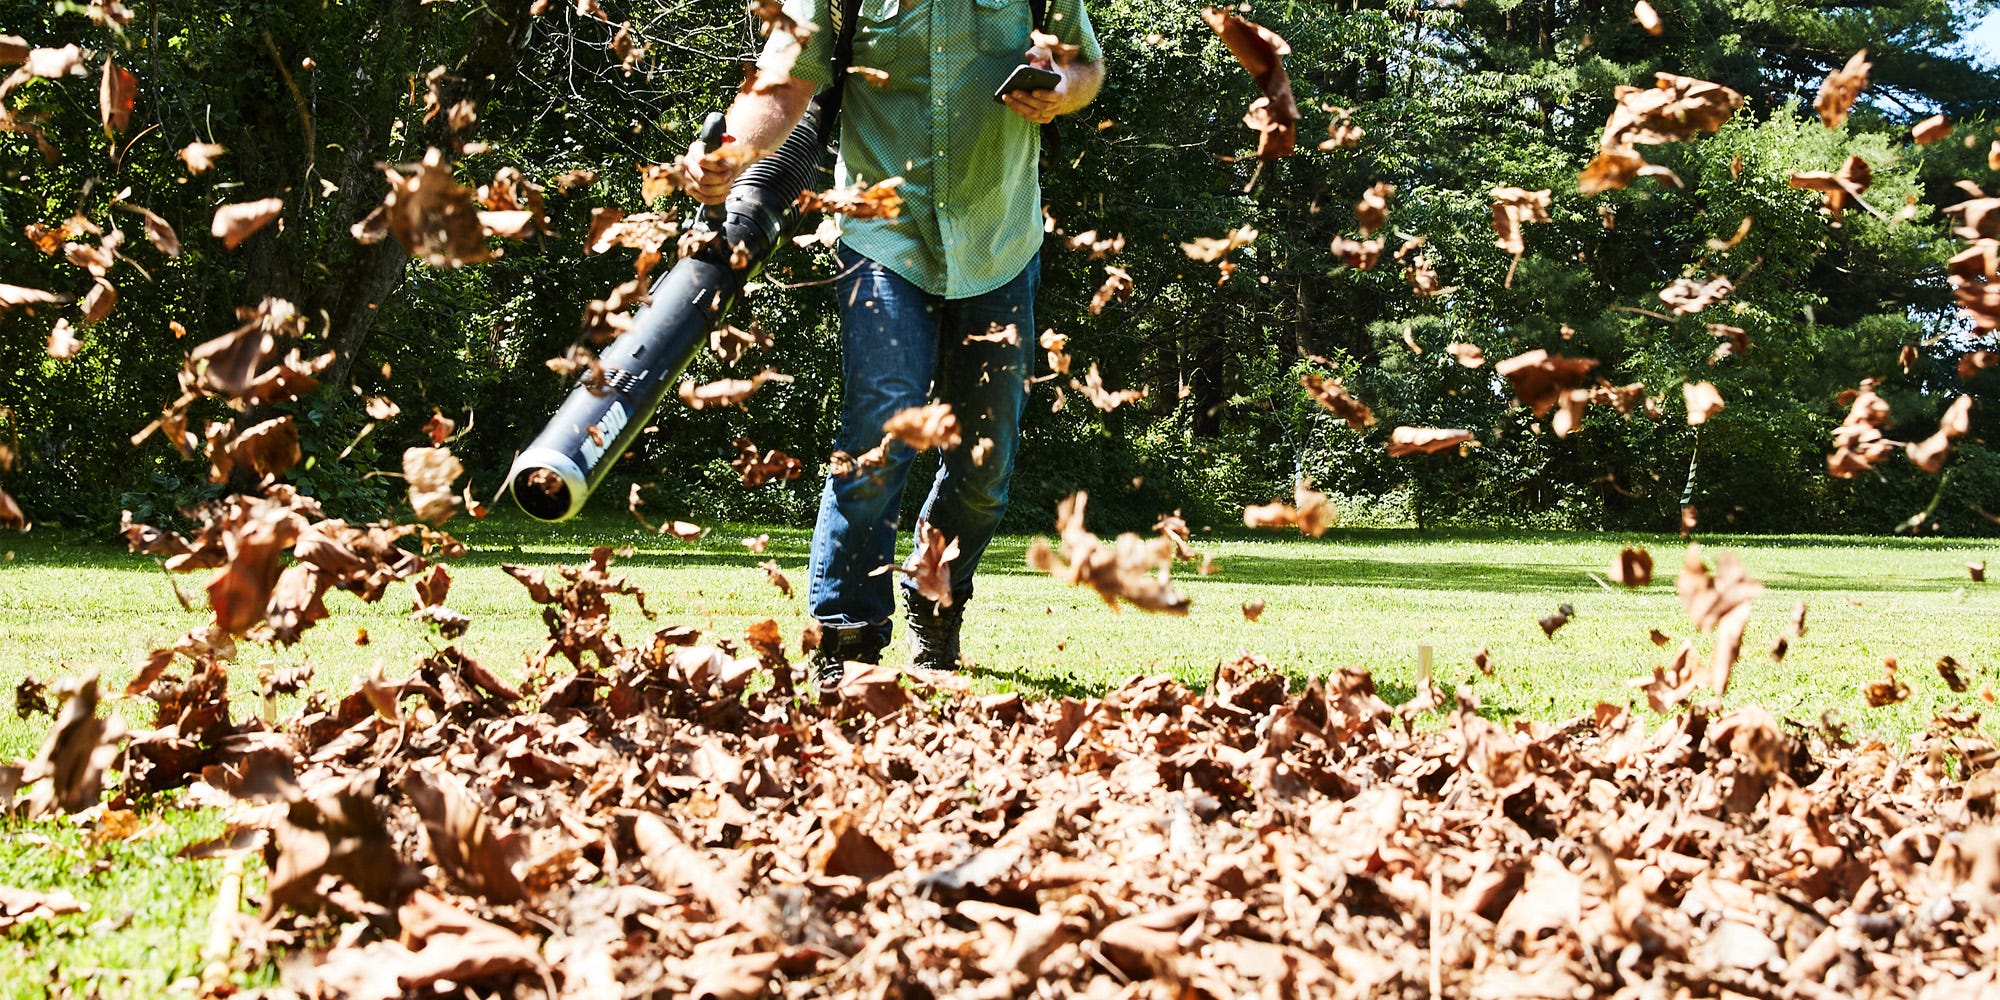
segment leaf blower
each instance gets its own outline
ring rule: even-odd
[[[799,124],[775,152],[746,167],[736,178],[724,205],[705,206],[693,228],[716,235],[699,250],[681,259],[650,288],[650,301],[634,315],[632,328],[616,339],[601,357],[603,379],[578,385],[531,444],[517,456],[508,477],[514,500],[525,513],[543,521],[561,521],[575,515],[645,425],[677,379],[740,296],[745,284],[758,273],[798,221],[797,198],[817,172],[825,171],[839,100],[824,93],[815,97]],[[723,141],[724,115],[710,114],[700,135],[705,149],[714,149]],[[732,249],[739,248],[748,265],[739,269],[731,266]]]

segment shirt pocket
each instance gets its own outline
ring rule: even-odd
[[[889,89],[903,89],[928,78],[925,71],[922,4],[927,0],[862,0],[856,31],[853,63],[857,65],[882,70],[890,75]]]
[[[1032,28],[1032,6],[1028,0],[974,0],[977,11],[975,22],[976,43],[982,52],[1011,55],[1017,63],[1032,43],[1030,32]]]

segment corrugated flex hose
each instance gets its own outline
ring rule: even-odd
[[[798,221],[797,198],[810,184],[828,177],[828,150],[837,111],[821,97],[814,100],[800,123],[774,153],[747,167],[735,180],[724,205],[706,207],[693,228],[721,235],[674,265],[651,289],[651,300],[634,315],[632,329],[616,339],[600,358],[605,373],[601,384],[579,384],[532,443],[516,458],[507,480],[521,510],[546,522],[572,517],[651,418],[675,380],[707,342],[709,332],[723,320],[747,281],[758,273]],[[712,113],[702,135],[705,148],[712,149],[722,140],[722,115]],[[749,262],[740,269],[731,266],[732,256]]]

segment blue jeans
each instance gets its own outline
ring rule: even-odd
[[[842,246],[837,255],[842,274],[835,288],[841,328],[843,392],[836,448],[856,457],[882,443],[884,422],[896,412],[937,400],[949,403],[962,428],[961,445],[946,451],[919,517],[960,546],[949,570],[955,603],[971,597],[973,573],[1004,513],[1037,342],[1032,304],[1039,281],[1039,255],[1006,285],[971,298],[949,299],[928,293],[893,271]],[[809,613],[833,628],[867,627],[887,638],[891,628],[896,574],[876,571],[894,563],[901,499],[917,450],[898,441],[888,447],[886,464],[826,478],[810,554]],[[995,324],[1017,327],[1017,344],[966,340]],[[992,442],[981,462],[973,462],[973,449],[983,439]]]

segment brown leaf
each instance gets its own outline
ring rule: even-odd
[[[1246,621],[1254,622],[1258,621],[1266,606],[1262,599],[1253,599],[1242,603],[1241,610]]]
[[[1653,559],[1644,548],[1626,547],[1612,560],[1608,574],[1611,580],[1632,588],[1647,586],[1652,581]]]
[[[86,911],[88,907],[67,891],[59,889],[48,892],[42,892],[5,886],[0,886],[0,932],[12,932],[12,929],[32,922]],[[5,65],[5,60],[0,58],[0,65]]]
[[[1196,237],[1193,241],[1181,243],[1182,251],[1191,259],[1203,262],[1216,262],[1239,247],[1248,245],[1255,241],[1259,234],[1253,226],[1245,225],[1220,238],[1208,237]]]
[[[18,777],[21,785],[30,787],[26,799],[28,817],[45,817],[53,812],[76,813],[101,801],[104,773],[118,755],[124,729],[117,719],[98,718],[98,685],[95,673],[63,683],[58,690],[65,700],[36,757],[27,763]]]
[[[46,352],[50,357],[58,359],[70,359],[82,350],[83,342],[76,337],[74,330],[66,317],[59,317],[53,326],[46,342]]]
[[[1790,174],[1788,183],[1792,188],[1821,191],[1825,195],[1825,210],[1837,221],[1841,220],[1849,201],[1865,205],[1860,196],[1872,185],[1872,168],[1860,156],[1850,156],[1836,172],[1815,171],[1795,172]]]
[[[106,58],[100,84],[100,118],[107,135],[127,130],[134,107],[137,90],[137,79],[128,71],[116,65],[112,59]]]
[[[922,406],[907,408],[896,413],[883,423],[883,431],[885,435],[919,451],[937,448],[948,450],[959,446],[962,441],[961,426],[949,403],[935,402]]]
[[[221,145],[196,141],[189,144],[175,155],[187,165],[190,174],[198,175],[212,168],[215,159],[227,152],[226,148]]]
[[[1453,342],[1448,344],[1446,350],[1461,366],[1472,369],[1478,368],[1484,365],[1486,360],[1483,349],[1476,345],[1462,342]]]
[[[1105,306],[1114,300],[1124,301],[1129,299],[1133,288],[1131,276],[1125,269],[1105,264],[1106,279],[1093,295],[1087,307],[1092,316],[1101,314]]]
[[[1344,236],[1335,236],[1330,243],[1330,251],[1344,263],[1359,270],[1368,271],[1376,266],[1386,245],[1384,240],[1380,239],[1363,240],[1357,241]]]
[[[1912,138],[1916,145],[1927,145],[1950,136],[1953,126],[1944,114],[1938,114],[1918,122],[1912,129]]]
[[[1594,371],[1598,364],[1596,360],[1552,355],[1542,348],[1496,362],[1494,372],[1508,380],[1518,401],[1529,408],[1537,418],[1542,417],[1562,399],[1563,393]]]
[[[304,520],[293,508],[279,500],[238,499],[218,521],[229,561],[207,586],[207,593],[217,631],[229,635],[241,635],[263,619],[282,566],[280,556],[300,538]]]
[[[1687,423],[1691,426],[1698,426],[1704,423],[1712,416],[1724,408],[1724,403],[1719,393],[1711,382],[1684,383],[1682,387],[1687,409]]]
[[[1965,693],[1969,688],[1969,684],[1960,672],[1960,665],[1952,656],[1945,655],[1940,657],[1936,664],[1936,670],[1951,691],[1955,693]]]
[[[1911,692],[1909,686],[1897,678],[1898,665],[1895,657],[1884,657],[1884,679],[1868,683],[1863,690],[1868,704],[1872,707],[1884,707],[1902,702],[1908,698]]]
[[[222,240],[226,250],[233,250],[244,241],[280,217],[284,209],[284,199],[273,197],[250,202],[221,205],[215,212],[211,226],[211,235]]]
[[[1555,632],[1566,626],[1575,614],[1573,606],[1563,602],[1553,614],[1538,619],[1538,624],[1548,638],[1552,639]]]
[[[782,572],[778,563],[774,560],[766,560],[758,564],[759,568],[765,571],[769,583],[777,589],[785,597],[790,599],[793,595],[793,590],[790,582]]]
[[[1071,388],[1084,395],[1100,411],[1109,412],[1124,404],[1137,401],[1147,395],[1144,388],[1113,391],[1105,389],[1097,364],[1093,362],[1084,380],[1070,380]]]
[[[1288,43],[1274,32],[1220,8],[1208,7],[1202,11],[1203,20],[1219,36],[1262,91],[1263,97],[1253,103],[1245,122],[1260,133],[1258,148],[1258,159],[1269,161],[1289,155],[1294,151],[1299,113],[1282,60],[1290,51]]]
[[[892,177],[872,184],[865,184],[858,181],[848,187],[820,192],[802,191],[798,198],[798,210],[803,213],[823,212],[853,219],[897,219],[900,215],[903,200],[897,190],[904,182],[903,177]]]
[[[1058,547],[1052,549],[1044,539],[1036,538],[1027,553],[1028,566],[1068,585],[1091,587],[1115,611],[1121,599],[1145,611],[1186,615],[1189,601],[1171,583],[1166,574],[1174,559],[1176,547],[1168,538],[1145,539],[1133,533],[1122,534],[1108,547],[1084,527],[1084,511],[1089,495],[1081,491],[1058,504],[1057,526],[1061,536]]]
[[[1637,21],[1648,34],[1657,36],[1663,33],[1663,25],[1658,14],[1647,0],[1637,0],[1634,7],[1634,16]]]
[[[1815,108],[1826,128],[1835,129],[1845,122],[1854,103],[1867,84],[1872,63],[1866,61],[1867,49],[1862,49],[1851,56],[1844,66],[1830,72],[1822,84],[1815,101]]]
[[[1697,630],[1717,636],[1708,671],[1708,685],[1719,695],[1726,692],[1733,665],[1740,651],[1744,630],[1751,612],[1751,602],[1763,593],[1762,585],[1750,578],[1739,560],[1731,553],[1725,552],[1717,558],[1715,572],[1711,574],[1702,558],[1699,545],[1690,544],[1676,587],[1682,605]]]
[[[951,607],[954,601],[951,577],[951,564],[960,554],[958,539],[946,539],[943,533],[925,521],[919,521],[915,534],[919,542],[906,563],[891,568],[910,577],[911,583],[919,595],[945,608]]]
[[[297,464],[302,457],[297,429],[290,414],[261,422],[218,441],[209,441],[208,454],[212,465],[211,482],[225,482],[230,471],[240,465],[248,468],[257,478],[275,477]]]
[[[755,487],[774,480],[785,481],[798,478],[804,468],[800,461],[776,449],[760,452],[756,445],[747,438],[736,438],[733,443],[739,453],[731,462],[732,468],[740,475],[745,486]]]
[[[830,876],[850,876],[869,882],[894,872],[899,868],[893,855],[858,827],[851,813],[839,813],[824,822],[818,844],[808,852],[809,862],[815,870]]]
[[[1883,436],[1880,428],[1889,420],[1889,406],[1874,390],[1878,384],[1875,379],[1866,379],[1854,393],[1848,414],[1832,434],[1835,451],[1827,459],[1829,474],[1837,478],[1851,478],[1887,457],[1894,445]]]
[[[464,472],[463,464],[447,449],[442,447],[413,447],[404,450],[402,464],[412,508],[419,519],[431,524],[441,524],[457,512],[457,504],[453,484]]]
[[[1376,419],[1370,408],[1347,392],[1341,379],[1325,379],[1315,373],[1308,373],[1301,376],[1300,383],[1314,400],[1324,408],[1347,421],[1352,428],[1359,430],[1373,425]]]
[[[1400,457],[1413,454],[1428,454],[1459,447],[1475,441],[1475,436],[1468,430],[1400,426],[1393,429],[1387,447],[1389,457]]]
[[[457,182],[450,167],[445,164],[442,151],[432,147],[419,164],[385,169],[389,190],[377,212],[353,227],[353,235],[363,243],[377,242],[386,231],[414,258],[433,267],[452,268],[486,262],[499,256],[486,245],[475,190]]]
[[[1685,277],[1677,279],[1658,293],[1658,297],[1677,316],[1697,313],[1719,302],[1733,292],[1735,286],[1726,275],[1714,275],[1704,282]]]
[[[1319,143],[1318,148],[1324,152],[1339,148],[1354,148],[1365,135],[1365,130],[1359,126],[1352,124],[1350,108],[1328,107],[1334,116],[1328,127],[1328,138]]]
[[[1969,414],[1972,400],[1971,396],[1961,395],[1949,406],[1941,417],[1938,429],[1925,439],[1906,445],[1906,455],[1914,465],[1926,472],[1935,475],[1941,471],[1950,454],[1952,441],[1968,432],[1970,428]]]
[[[401,785],[422,822],[429,854],[451,880],[499,905],[521,901],[529,893],[514,869],[522,854],[519,838],[507,835],[487,818],[486,810],[463,781],[453,774],[411,769]]]
[[[1551,191],[1547,189],[1532,192],[1516,187],[1503,186],[1492,189],[1492,223],[1496,236],[1495,244],[1514,258],[1516,265],[1525,252],[1523,226],[1529,223],[1550,221],[1547,211],[1550,204]],[[1510,266],[1504,285],[1510,287],[1514,269]]]
[[[3,317],[14,309],[19,308],[29,315],[33,316],[35,305],[54,305],[70,302],[70,296],[45,291],[6,284],[0,284],[0,317]]]
[[[1090,260],[1098,260],[1106,256],[1122,252],[1125,246],[1125,237],[1121,234],[1100,238],[1096,230],[1087,230],[1064,239],[1064,246],[1070,250],[1087,253]],[[1189,245],[1183,244],[1184,249]]]
[[[22,533],[28,532],[31,527],[18,503],[11,494],[7,493],[4,489],[0,489],[0,529],[12,529]]]
[[[727,324],[719,324],[709,334],[709,349],[725,367],[732,367],[752,348],[769,350],[773,343],[771,335],[753,318],[747,330]]]
[[[101,277],[95,279],[92,287],[80,304],[81,320],[85,327],[92,325],[106,318],[115,306],[117,299],[116,288],[108,281]]]
[[[766,381],[791,382],[793,377],[767,367],[748,379],[723,379],[698,386],[691,378],[680,383],[678,395],[689,408],[695,410],[740,406]]]

